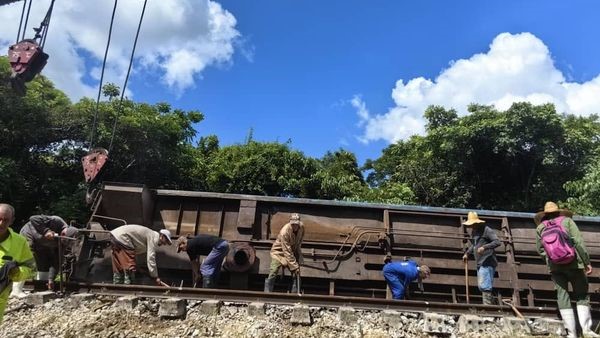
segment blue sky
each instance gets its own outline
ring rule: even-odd
[[[549,98],[556,100],[559,110],[582,115],[600,111],[600,104],[591,97],[600,84],[600,48],[598,44],[600,3],[592,1],[328,1],[219,0],[221,11],[233,17],[226,38],[219,38],[212,51],[213,59],[198,59],[191,77],[193,82],[178,86],[165,84],[163,75],[165,54],[142,48],[142,60],[131,80],[130,90],[136,100],[151,102],[166,101],[176,108],[201,110],[207,119],[196,126],[200,135],[216,134],[224,145],[242,142],[252,127],[255,140],[264,141],[292,141],[292,147],[318,158],[327,151],[344,148],[357,154],[360,163],[369,158],[377,158],[383,148],[392,142],[422,131],[421,111],[427,104],[462,105],[473,101],[505,107],[506,102],[519,99],[538,103]],[[161,48],[158,27],[163,24],[160,15],[149,16],[142,31],[141,40],[156,41],[157,49]],[[80,53],[83,59],[97,64],[98,49],[89,46],[90,53]],[[122,62],[115,58],[113,73],[117,79],[124,72]],[[93,89],[92,72],[84,67],[81,71],[89,87]],[[511,69],[521,67],[518,71],[495,71],[497,63]],[[178,76],[185,72],[185,58],[178,61]],[[104,27],[98,27],[96,46],[103,40]],[[466,60],[462,67],[454,67],[456,60]],[[193,34],[198,28],[188,28],[183,34]],[[218,54],[220,49],[232,48],[231,52]],[[514,55],[519,55],[509,64],[503,64]],[[464,113],[466,107],[453,107]],[[199,46],[203,43],[201,39],[193,43]],[[362,118],[357,112],[363,106]],[[128,46],[125,38],[121,46]],[[191,2],[179,0],[183,5]],[[495,92],[492,96],[481,94]]]

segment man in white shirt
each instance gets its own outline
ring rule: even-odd
[[[135,255],[147,254],[147,263],[149,276],[154,278],[157,285],[163,285],[158,275],[156,260],[156,247],[163,245],[172,245],[170,230],[162,229],[158,232],[154,231],[147,227],[141,225],[129,224],[118,227],[111,231],[112,258],[113,274],[113,283],[118,284],[131,284],[135,282],[135,274],[137,270]]]

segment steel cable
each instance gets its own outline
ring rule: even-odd
[[[138,39],[145,12],[146,7],[147,3],[147,0],[144,0],[144,3],[137,30],[132,50],[129,64],[126,76],[121,94],[116,116],[115,116],[109,149],[109,153],[111,152],[113,144],[116,129],[118,118],[122,109],[122,104],[128,81],[134,57]]]
[[[110,23],[107,42],[103,60],[100,81],[99,83],[97,97],[93,122],[91,130],[91,134],[89,144],[89,151],[92,151],[95,136],[98,116],[99,103],[102,89],[103,81],[105,70],[107,57],[110,45],[111,40],[114,21],[118,0],[115,0]]]
[[[20,20],[18,31],[15,44],[16,42],[18,44],[21,33],[25,11],[26,6],[27,4],[27,0],[24,0]]]

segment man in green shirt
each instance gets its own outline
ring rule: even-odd
[[[538,225],[536,231],[536,244],[538,252],[548,266],[557,292],[557,302],[564,324],[568,331],[568,337],[576,337],[576,326],[575,317],[568,291],[568,284],[571,283],[573,297],[576,302],[579,321],[584,337],[600,337],[591,330],[592,322],[590,311],[587,276],[593,273],[589,255],[578,227],[572,219],[571,211],[561,209],[553,202],[546,202],[543,211],[536,214],[535,220]],[[553,254],[544,247],[545,230],[549,231],[548,227],[554,227],[559,224],[564,230],[558,228],[555,232],[555,237],[566,231],[567,239],[566,244],[575,249],[576,257],[569,261],[552,261]]]

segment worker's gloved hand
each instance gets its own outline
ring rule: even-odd
[[[56,233],[50,230],[48,231],[44,234],[45,239],[50,240],[52,240],[56,235]]]
[[[482,254],[483,254],[486,249],[486,248],[482,246],[478,248],[477,249],[477,253],[481,255]]]
[[[292,275],[295,277],[300,275],[300,267],[299,267],[293,271],[291,271]]]
[[[14,280],[17,276],[19,272],[19,268],[16,263],[12,262],[11,262],[14,267],[11,267],[8,274],[10,280]]]
[[[462,258],[463,262],[467,262],[468,260],[468,255],[466,254],[464,254]]]
[[[163,286],[163,283],[159,277],[158,276],[155,280],[155,283],[160,286]]]

